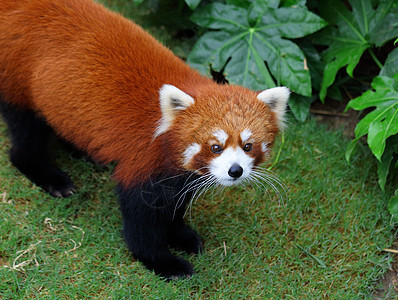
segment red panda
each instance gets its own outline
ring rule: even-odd
[[[124,235],[128,246],[135,258],[141,261],[146,267],[167,278],[191,276],[193,272],[192,264],[170,253],[169,246],[190,253],[200,253],[203,243],[197,233],[184,224],[183,217],[186,204],[198,190],[216,185],[228,186],[247,182],[256,178],[256,168],[265,160],[283,121],[289,90],[282,86],[258,93],[239,86],[217,84],[191,68],[136,24],[90,0],[1,0],[0,5],[0,93],[2,114],[8,125],[12,143],[10,158],[13,164],[32,181],[54,196],[70,196],[76,189],[68,176],[51,163],[47,147],[48,136],[52,130],[61,138],[83,151],[95,160],[105,163],[115,162],[114,177],[118,184],[117,190],[124,222]]]

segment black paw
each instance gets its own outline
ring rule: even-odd
[[[141,257],[137,257],[148,269],[153,270],[156,274],[169,280],[173,280],[181,278],[188,278],[192,276],[193,272],[193,268],[191,264],[187,261],[168,252],[159,255],[153,256],[149,259]]]
[[[43,167],[26,176],[33,182],[44,189],[49,194],[54,197],[68,197],[72,195],[76,192],[75,186],[69,176],[67,175],[59,169],[50,165]]]
[[[72,181],[66,174],[56,167],[52,165],[45,160],[35,160],[37,161],[19,159],[19,157],[11,156],[11,160],[14,165],[29,179],[35,184],[41,187],[53,197],[68,197],[75,193],[76,191],[75,187]]]
[[[76,189],[73,183],[70,179],[66,174],[58,174],[58,176],[57,176],[48,182],[44,184],[40,185],[44,190],[52,196],[55,197],[68,197],[72,195],[76,192]]]
[[[203,248],[203,243],[202,239],[199,234],[198,234],[193,230],[184,224],[180,226],[172,228],[169,232],[168,239],[168,244],[174,249],[183,251],[188,254],[198,254],[202,252]]]

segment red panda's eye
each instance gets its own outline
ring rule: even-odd
[[[250,143],[248,143],[244,145],[243,150],[246,152],[248,152],[252,150],[252,144]]]
[[[213,153],[214,153],[218,154],[222,152],[223,149],[222,148],[220,145],[214,144],[216,145],[212,145],[211,149]]]

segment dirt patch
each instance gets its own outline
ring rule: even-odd
[[[333,129],[342,129],[345,136],[350,138],[354,138],[354,131],[355,127],[358,122],[360,117],[358,112],[354,110],[350,109],[346,112],[344,111],[348,101],[342,102],[336,101],[329,99],[327,99],[324,104],[318,101],[312,104],[310,111],[319,122],[326,124]]]
[[[8,260],[0,251],[0,268],[1,268],[8,264]]]
[[[394,253],[394,255],[391,267],[384,275],[382,279],[378,282],[380,287],[373,296],[374,300],[388,299],[392,299],[393,296],[398,296],[398,253]],[[398,241],[396,241],[390,249],[398,252]]]

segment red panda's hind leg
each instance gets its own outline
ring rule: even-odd
[[[67,197],[71,195],[75,192],[75,188],[70,178],[58,168],[51,163],[47,149],[48,140],[51,130],[44,120],[36,116],[34,112],[26,109],[20,109],[0,101],[0,106],[1,112],[8,126],[9,131],[11,135],[11,140],[12,146],[10,150],[10,159],[13,165],[17,168],[29,179],[34,183],[42,188],[51,195],[55,197]]]

